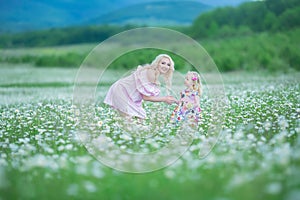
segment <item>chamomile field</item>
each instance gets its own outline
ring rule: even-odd
[[[109,87],[117,78],[126,72],[108,70],[103,78],[104,84],[99,84],[95,91],[96,101],[93,107],[93,118],[86,124],[78,121],[73,101],[74,82],[77,72],[77,68],[39,68],[29,65],[18,64],[12,65],[1,63],[0,100],[0,199],[109,199],[113,200],[168,199],[196,199],[228,200],[249,199],[292,200],[299,199],[300,193],[300,90],[300,73],[280,74],[248,73],[244,72],[226,73],[222,74],[226,99],[223,110],[224,119],[220,123],[221,130],[217,133],[212,133],[207,130],[216,122],[208,92],[212,86],[203,81],[204,93],[201,99],[202,116],[200,125],[194,129],[193,139],[184,153],[170,164],[159,169],[143,173],[135,173],[123,172],[108,166],[86,148],[87,142],[100,150],[112,142],[122,151],[131,153],[138,152],[148,153],[157,151],[169,144],[179,131],[168,124],[169,117],[175,106],[161,103],[144,103],[148,116],[142,123],[131,122],[126,129],[119,125],[121,121],[117,113],[101,103]],[[173,79],[174,94],[184,86],[179,73]],[[105,154],[113,162],[122,163],[123,156],[113,154],[119,151],[110,151]],[[111,140],[103,139],[104,135]],[[206,76],[213,78],[214,74]],[[203,152],[208,153],[202,157]],[[84,128],[85,134],[81,135]]]

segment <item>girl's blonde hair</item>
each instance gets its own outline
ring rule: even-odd
[[[171,90],[172,82],[173,73],[175,69],[174,66],[174,62],[170,56],[166,54],[159,54],[152,62],[150,65],[146,65],[145,68],[150,68],[155,70],[155,83],[159,84],[159,78],[160,72],[158,70],[158,66],[161,59],[165,58],[169,59],[170,63],[170,68],[167,73],[163,74],[161,75],[163,75],[167,90],[168,95],[169,94]]]
[[[193,84],[192,85],[192,89],[196,91],[198,91],[198,95],[201,96],[202,94],[202,84],[200,79],[200,75],[197,72],[193,71],[188,71],[187,73],[187,77],[188,76],[190,77]]]

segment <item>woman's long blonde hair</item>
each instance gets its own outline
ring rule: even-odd
[[[166,54],[159,54],[152,62],[149,66],[149,64],[143,67],[148,68],[150,68],[154,70],[155,70],[155,83],[159,84],[159,80],[160,71],[159,73],[158,68],[159,63],[163,57],[169,59],[171,66],[170,64],[170,68],[167,73],[163,74],[161,75],[163,75],[167,90],[167,93],[170,94],[172,83],[172,79],[174,70],[175,70],[174,66],[174,62],[170,56]]]

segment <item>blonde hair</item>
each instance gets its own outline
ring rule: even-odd
[[[168,95],[169,94],[171,89],[172,83],[172,79],[174,70],[175,70],[174,66],[174,62],[170,56],[166,54],[159,54],[152,62],[152,63],[145,66],[144,67],[145,69],[149,69],[149,68],[154,70],[155,72],[155,81],[153,81],[157,84],[159,84],[159,77],[160,73],[158,69],[159,61],[160,63],[161,59],[165,58],[169,59],[170,63],[170,68],[167,73],[163,74],[161,75],[163,75],[167,90]]]
[[[200,75],[197,72],[193,71],[188,71],[186,75],[187,76],[191,77],[191,80],[193,84],[192,85],[192,89],[196,91],[198,91],[198,95],[201,96],[202,94],[202,84],[200,79]]]

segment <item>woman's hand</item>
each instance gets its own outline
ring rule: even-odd
[[[165,101],[164,102],[168,104],[178,103],[177,99],[172,96],[165,96]]]
[[[143,95],[143,100],[147,101],[158,102],[164,102],[168,104],[178,103],[177,99],[172,96],[147,96]]]

